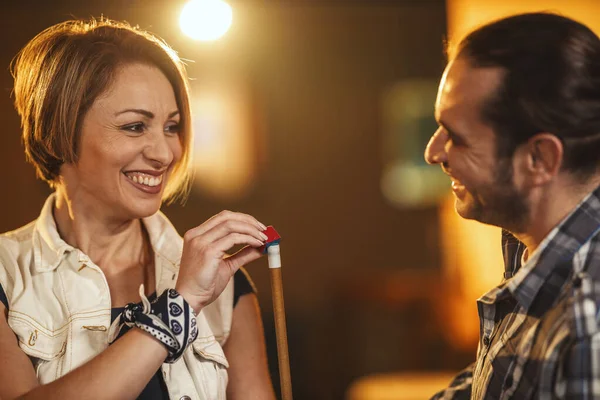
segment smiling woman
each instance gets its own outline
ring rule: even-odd
[[[78,162],[63,165],[61,169],[62,180],[68,182],[69,190],[77,195],[85,206],[97,211],[103,207],[109,208],[113,214],[118,213],[129,219],[143,218],[154,214],[161,204],[162,181],[168,182],[174,166],[180,164],[183,153],[183,146],[180,137],[180,117],[173,89],[165,76],[158,68],[139,63],[131,63],[120,68],[109,88],[92,105],[83,119],[79,141]],[[58,196],[56,208],[58,214],[67,210],[59,200],[69,198],[68,194]],[[61,194],[66,185],[57,185],[57,192]]]
[[[0,235],[0,350],[4,362],[0,363],[0,398],[33,398],[158,399],[275,398],[267,369],[262,327],[253,286],[240,267],[262,256],[258,248],[265,243],[264,225],[250,215],[224,211],[180,236],[159,209],[164,202],[186,197],[189,179],[191,123],[187,81],[182,62],[166,44],[151,34],[111,20],[68,21],[49,28],[30,41],[16,58],[13,66],[15,106],[21,117],[26,155],[39,176],[56,190],[47,200],[37,220],[18,230]],[[226,252],[239,244],[246,247],[230,257]]]

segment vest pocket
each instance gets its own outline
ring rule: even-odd
[[[33,364],[40,383],[44,384],[53,381],[61,375],[63,357],[66,351],[68,330],[68,325],[63,326],[58,330],[54,331],[44,327],[27,315],[9,310],[7,321],[9,325],[17,337],[21,349],[31,360]]]
[[[226,396],[226,390],[228,379],[227,369],[229,365],[221,347],[219,343],[213,338],[201,338],[195,341],[186,352],[190,358],[186,358],[186,364],[200,398],[220,400],[225,400]]]
[[[217,363],[221,365],[226,368],[230,367],[220,344],[215,340],[203,341],[202,339],[198,339],[192,343],[192,348],[195,354],[203,358]]]

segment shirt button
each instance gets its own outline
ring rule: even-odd
[[[490,340],[489,337],[485,336],[483,339],[483,342],[484,346],[488,346],[490,344]]]
[[[180,400],[191,400],[191,398],[189,396],[185,395],[181,397]]]

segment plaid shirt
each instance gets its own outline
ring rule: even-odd
[[[502,235],[505,270],[503,282],[478,300],[478,310],[480,318],[480,338],[476,362],[456,376],[448,388],[434,395],[433,399],[594,399],[600,398],[600,331],[598,322],[600,305],[600,196],[600,187],[585,198],[545,239],[521,268],[521,259],[525,246],[507,231]]]

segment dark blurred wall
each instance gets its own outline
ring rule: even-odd
[[[351,313],[360,304],[360,292],[354,305],[346,296],[340,301],[339,295],[357,279],[385,276],[401,270],[439,269],[437,245],[437,216],[435,208],[400,210],[388,205],[381,193],[381,103],[383,91],[402,78],[437,78],[443,69],[443,40],[445,32],[445,12],[443,0],[401,1],[310,1],[234,2],[234,28],[223,43],[209,46],[195,44],[181,35],[176,25],[181,2],[143,1],[34,2],[24,1],[1,5],[0,83],[0,122],[4,130],[0,138],[1,177],[3,184],[1,231],[17,228],[35,218],[49,190],[44,183],[35,180],[33,168],[24,162],[18,118],[11,104],[12,79],[7,67],[19,48],[43,28],[70,17],[104,16],[137,24],[165,38],[184,58],[191,59],[190,76],[203,80],[220,69],[234,69],[251,86],[262,140],[259,174],[249,191],[239,199],[224,201],[195,190],[184,207],[173,205],[165,210],[181,233],[225,208],[249,213],[276,227],[283,236],[282,255],[295,399],[339,399],[352,376],[407,367],[401,353],[412,345],[405,337],[392,337],[364,326],[366,342],[346,343],[348,324],[337,324],[341,312]],[[265,260],[248,267],[258,287],[268,339],[273,371],[275,367],[269,281]],[[365,365],[355,353],[375,344],[383,359],[374,365]],[[410,314],[389,312],[380,318],[395,318],[393,326],[411,330]],[[356,317],[356,325],[373,323]],[[420,367],[435,367],[435,358]]]

